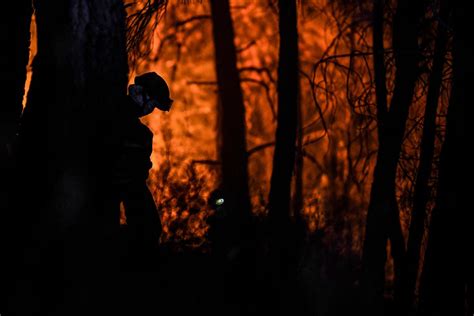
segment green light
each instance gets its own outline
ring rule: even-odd
[[[218,206],[220,206],[224,204],[224,199],[222,198],[220,198],[216,200],[215,204]]]

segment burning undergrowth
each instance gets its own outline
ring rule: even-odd
[[[175,250],[182,250],[188,248],[199,249],[205,251],[208,247],[206,235],[209,229],[207,221],[208,217],[213,213],[207,203],[207,198],[214,185],[212,172],[203,172],[200,166],[190,163],[177,167],[173,167],[168,161],[159,169],[151,173],[149,180],[152,185],[152,192],[156,202],[163,226],[163,231],[161,237],[161,243]]]

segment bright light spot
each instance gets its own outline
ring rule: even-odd
[[[220,206],[224,204],[224,200],[225,199],[221,198],[215,201],[217,202],[215,204],[218,206]]]

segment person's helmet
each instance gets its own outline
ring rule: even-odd
[[[143,74],[136,77],[134,81],[136,85],[142,86],[147,94],[153,99],[157,101],[157,106],[160,110],[167,111],[169,110],[173,101],[170,97],[170,93],[169,88],[165,80],[155,72],[148,72]]]

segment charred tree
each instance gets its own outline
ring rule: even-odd
[[[432,171],[433,158],[435,149],[436,125],[436,118],[443,76],[448,37],[448,29],[447,31],[449,11],[447,1],[440,1],[439,17],[434,52],[432,68],[429,78],[429,86],[425,108],[423,130],[420,153],[420,159],[415,186],[413,207],[408,239],[406,257],[404,263],[400,282],[400,286],[396,291],[395,295],[401,308],[406,311],[413,306],[415,290],[419,267],[421,246],[424,232],[427,207],[430,195],[429,181]]]
[[[225,302],[231,304],[241,304],[243,310],[247,308],[243,306],[253,300],[254,294],[254,289],[248,287],[254,274],[253,257],[251,250],[254,246],[253,229],[251,225],[251,207],[248,180],[248,160],[246,134],[246,128],[245,107],[237,63],[237,53],[234,41],[234,31],[229,0],[210,0],[215,57],[215,64],[218,93],[218,112],[219,136],[218,141],[220,145],[219,156],[221,163],[221,188],[225,198],[226,214],[218,224],[217,220],[212,226],[216,228],[213,246],[216,254],[220,254],[222,268],[227,272],[224,273],[226,291]],[[244,310],[240,313],[247,314]]]
[[[402,145],[408,113],[411,104],[418,75],[418,63],[419,59],[418,42],[419,21],[423,13],[424,4],[420,1],[414,3],[407,0],[399,0],[393,22],[393,33],[392,42],[394,53],[396,70],[393,96],[389,108],[387,108],[386,89],[384,82],[385,74],[383,60],[383,20],[384,6],[382,1],[374,0],[374,67],[376,74],[376,87],[379,146],[373,180],[367,218],[365,239],[363,249],[363,260],[364,284],[368,307],[374,314],[380,314],[383,310],[383,299],[385,280],[385,269],[387,241],[390,237],[392,253],[395,265],[395,279],[399,279],[404,251],[404,241],[400,226],[398,206],[395,194],[396,173]]]
[[[0,88],[2,93],[0,125],[0,160],[2,171],[6,164],[6,160],[12,153],[12,147],[13,139],[17,131],[19,119],[21,114],[29,52],[30,36],[30,27],[32,11],[32,4],[30,0],[14,1],[10,10],[5,10],[1,20],[0,40],[2,49],[0,65],[2,73],[0,80]]]
[[[293,257],[291,251],[295,250],[296,246],[293,242],[292,229],[290,221],[291,199],[291,181],[295,165],[295,160],[298,113],[298,92],[299,88],[298,67],[298,45],[296,1],[278,1],[279,15],[279,34],[280,38],[277,88],[278,96],[278,112],[274,154],[268,207],[269,211],[268,216],[272,233],[273,253],[272,260],[274,281],[279,291],[282,314],[290,313],[292,305],[288,303],[293,292],[290,288],[292,268],[290,261]]]
[[[210,0],[211,5],[217,79],[220,107],[220,126],[221,140],[220,157],[222,164],[222,186],[227,198],[226,205],[232,205],[233,216],[239,221],[246,221],[251,212],[248,183],[248,161],[246,149],[246,134],[245,109],[239,74],[237,67],[237,58],[229,0]]]
[[[31,0],[13,1],[8,10],[4,10],[0,21],[0,43],[1,47],[0,64],[1,73],[0,82],[0,93],[2,97],[0,104],[0,208],[0,250],[6,258],[11,257],[12,244],[9,236],[11,232],[12,210],[11,206],[14,202],[10,195],[12,186],[13,163],[15,136],[18,130],[18,123],[21,115],[29,52],[30,36],[30,27],[32,11]],[[6,266],[1,273],[0,280],[1,287],[0,292],[0,314],[3,310],[5,296],[2,290],[10,283],[5,279],[11,274],[2,272],[11,270],[6,260]]]
[[[0,65],[2,73],[2,77],[0,79],[2,96],[0,126],[0,156],[0,161],[2,170],[6,165],[6,158],[12,154],[12,146],[13,140],[17,131],[19,119],[21,114],[29,52],[30,36],[30,27],[32,11],[32,3],[28,0],[23,0],[12,3],[12,8],[5,10],[2,18],[0,38],[2,50]]]
[[[105,265],[112,260],[110,241],[119,222],[119,211],[109,206],[110,168],[108,164],[113,158],[107,149],[106,133],[111,133],[110,118],[120,100],[125,96],[128,70],[125,37],[125,14],[123,2],[118,0],[92,1],[83,0],[55,1],[38,1],[34,3],[36,14],[38,51],[33,63],[33,74],[26,107],[21,120],[19,144],[17,177],[23,181],[22,190],[16,193],[19,200],[17,211],[22,217],[17,223],[19,234],[26,236],[23,246],[25,251],[18,273],[17,288],[9,307],[17,316],[33,312],[44,314],[54,311],[60,315],[69,315],[105,312],[96,306],[92,309],[90,304],[108,301],[104,297],[99,297],[100,288],[104,291],[106,270]]]
[[[466,241],[472,241],[468,237],[468,219],[466,205],[462,203],[461,186],[468,181],[462,161],[464,141],[464,113],[469,97],[470,81],[474,68],[472,57],[474,52],[467,36],[466,31],[469,24],[469,17],[467,8],[458,1],[457,6],[453,8],[453,70],[452,87],[447,117],[445,140],[442,147],[440,158],[437,194],[429,228],[429,235],[420,287],[420,315],[465,315],[465,301],[472,301],[472,297],[465,297],[469,274],[473,267],[468,264],[473,262],[468,253],[473,246]]]
[[[278,226],[278,234],[285,235],[285,231],[279,230],[286,226],[290,220],[291,180],[295,163],[296,136],[297,130],[298,96],[298,39],[296,21],[296,3],[293,1],[279,1],[279,8],[280,19],[279,20],[280,42],[277,91],[278,91],[278,112],[275,147],[271,180],[271,187],[269,197],[269,216],[271,221]]]

